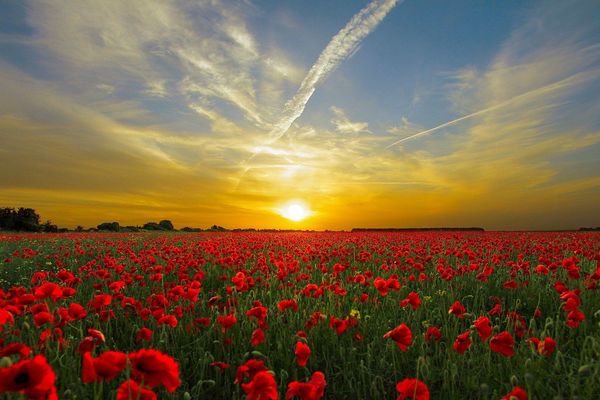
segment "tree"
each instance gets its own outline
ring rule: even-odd
[[[22,207],[17,210],[16,214],[16,218],[15,229],[25,231],[36,232],[40,230],[39,221],[40,223],[40,216],[36,213],[34,209],[30,208],[24,208]]]
[[[49,220],[42,224],[41,226],[41,230],[44,232],[57,232],[59,231],[58,227]]]
[[[0,209],[0,230],[15,230],[16,218],[16,212],[14,208],[10,208],[6,207]]]
[[[110,231],[114,232],[118,232],[120,229],[119,223],[117,222],[107,222],[100,224],[96,227],[100,230]]]
[[[163,220],[159,222],[159,225],[165,230],[170,231],[174,230],[174,227],[171,221],[169,220]]]

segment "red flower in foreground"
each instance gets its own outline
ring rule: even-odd
[[[450,308],[448,312],[448,314],[452,314],[456,315],[460,319],[464,318],[464,314],[466,313],[466,309],[465,308],[459,301],[455,301]]]
[[[295,351],[296,361],[297,365],[301,367],[305,367],[309,357],[311,353],[311,349],[308,345],[300,341],[296,343],[295,347]]]
[[[474,325],[481,340],[481,341],[485,341],[491,336],[492,328],[489,318],[485,317],[486,316],[482,316],[478,318],[478,319],[474,321]]]
[[[250,382],[246,384],[242,384],[242,388],[247,396],[247,400],[277,400],[278,398],[277,384],[272,374],[266,371],[261,371],[256,374]]]
[[[104,380],[109,381],[113,379],[119,375],[121,371],[125,369],[127,357],[125,353],[113,351],[106,351],[94,359],[89,352],[83,353],[82,376],[82,382],[85,383]]]
[[[426,333],[424,335],[424,339],[427,341],[435,340],[439,342],[442,338],[442,335],[440,329],[436,327],[430,326],[427,329]]]
[[[552,338],[548,337],[543,340],[541,340],[535,337],[533,337],[528,340],[535,346],[536,351],[541,355],[546,356],[550,356],[555,350],[556,345],[556,341]]]
[[[421,381],[417,379],[406,379],[396,384],[396,389],[399,394],[398,400],[412,399],[413,400],[430,400],[430,395],[429,390],[426,384]]]
[[[131,363],[131,374],[135,381],[142,381],[151,388],[163,384],[168,392],[173,392],[180,385],[179,372],[179,366],[173,358],[154,349],[140,349],[139,351],[129,354],[129,359]]]
[[[324,394],[324,390],[326,383],[324,373],[317,371],[312,374],[310,381],[306,383],[295,381],[289,383],[287,392],[286,393],[286,400],[290,400],[294,397],[298,397],[302,400],[318,400],[322,398]]]
[[[31,359],[20,361],[7,368],[0,368],[0,393],[7,392],[17,392],[23,394],[29,398],[40,399],[57,399],[54,385],[56,377],[54,372],[44,356],[38,355]]]
[[[156,394],[152,390],[146,389],[142,387],[136,382],[132,380],[129,380],[122,383],[119,387],[117,391],[116,400],[156,400],[157,398]]]
[[[527,400],[528,398],[527,392],[521,388],[517,386],[514,389],[501,399],[502,400]]]
[[[282,313],[289,309],[291,309],[294,311],[298,311],[298,306],[297,302],[293,299],[290,299],[286,300],[281,300],[277,305],[278,308]]]
[[[405,307],[410,306],[413,310],[417,310],[419,308],[421,304],[421,300],[417,292],[410,292],[406,298],[400,301],[400,305],[401,307]]]
[[[252,332],[251,339],[251,344],[254,348],[264,342],[265,338],[265,334],[263,330],[260,328],[258,328]]]
[[[570,312],[569,312],[567,316],[567,318],[566,325],[571,328],[577,328],[580,324],[581,322],[585,320],[585,314],[582,312],[578,310],[574,310]]]
[[[490,341],[490,347],[493,352],[501,353],[503,355],[507,357],[512,357],[514,354],[514,339],[510,333],[506,331],[504,331],[493,337]]]
[[[152,335],[153,335],[153,331],[145,327],[142,327],[139,331],[136,336],[136,341],[151,341]]]
[[[236,377],[234,383],[239,385],[243,381],[244,377],[248,377],[251,381],[257,373],[268,370],[267,369],[264,364],[264,361],[255,359],[250,359],[244,364],[238,367],[236,373]]]
[[[467,331],[462,334],[459,335],[456,339],[453,345],[453,349],[459,353],[459,354],[463,354],[471,345],[470,335],[471,331]]]
[[[221,315],[217,317],[217,322],[221,325],[223,334],[224,333],[226,333],[228,329],[230,329],[237,321],[237,320],[234,314],[229,314],[225,316]]]
[[[395,341],[397,346],[399,347],[401,351],[406,351],[408,347],[412,342],[412,333],[409,327],[404,324],[402,324],[397,327],[391,331],[387,332],[383,337],[385,339],[390,338]]]

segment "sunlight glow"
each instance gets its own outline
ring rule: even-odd
[[[290,220],[297,222],[302,220],[309,216],[311,213],[303,203],[297,202],[290,202],[281,209],[279,211],[280,215]]]

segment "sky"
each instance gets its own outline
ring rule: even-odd
[[[410,227],[479,226],[491,230],[566,229],[600,225],[600,30],[598,1],[337,0],[317,1],[266,0],[122,1],[0,0],[0,206],[32,208],[61,227],[92,226],[111,220],[130,226],[169,218],[176,227],[209,227],[215,224],[229,228],[348,229],[355,227]],[[298,221],[287,218],[290,204],[307,217]]]

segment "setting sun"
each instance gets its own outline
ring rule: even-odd
[[[310,215],[310,211],[306,207],[306,206],[298,202],[289,203],[280,210],[280,214],[284,217],[288,219],[296,222],[300,221],[304,219]]]

